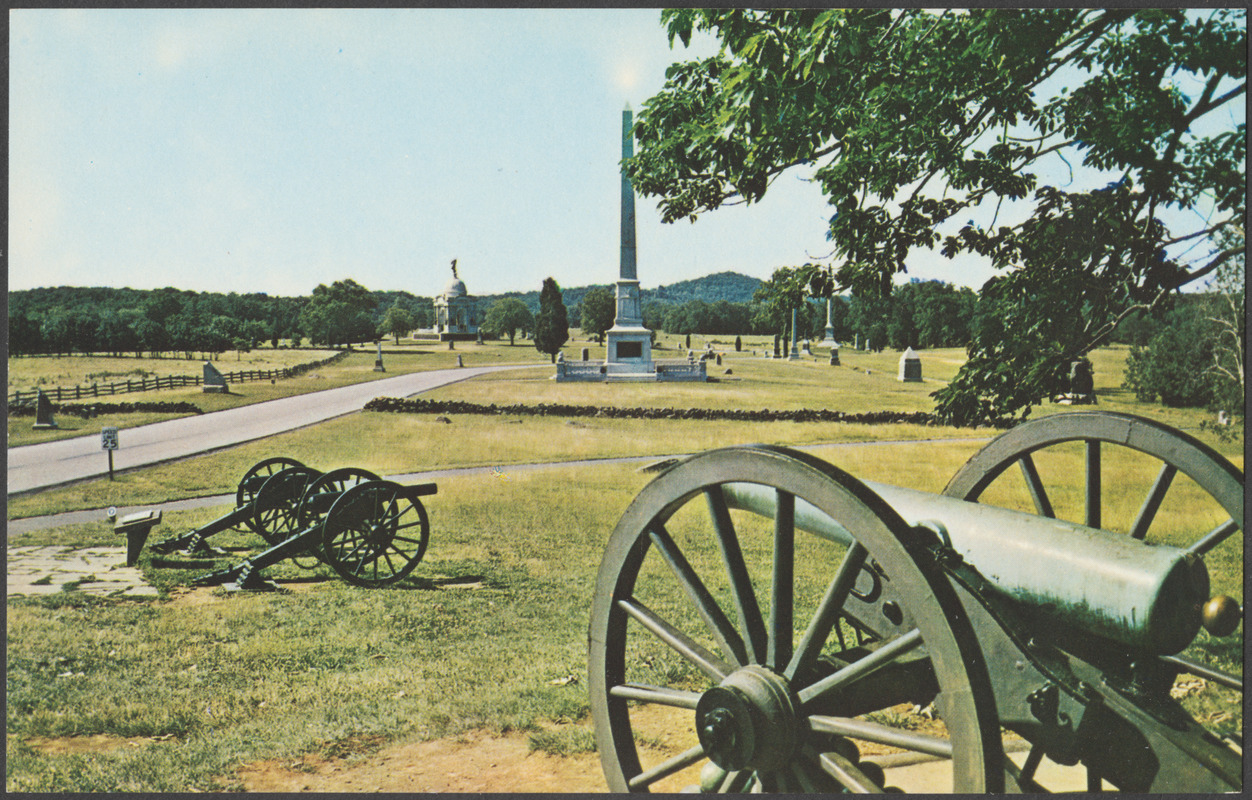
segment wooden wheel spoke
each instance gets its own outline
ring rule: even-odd
[[[647,703],[694,710],[700,698],[701,693],[634,683],[625,683],[610,688],[609,695],[627,700],[634,700]]]
[[[882,789],[867,776],[850,760],[841,754],[833,752],[820,753],[807,744],[804,749],[805,755],[828,775],[850,791],[858,793],[883,793]]]
[[[1229,519],[1206,534],[1197,541],[1187,548],[1187,552],[1198,555],[1204,555],[1240,529],[1240,523],[1233,519]]]
[[[696,745],[688,750],[653,767],[631,778],[628,783],[630,789],[635,790],[645,788],[658,781],[687,767],[704,757],[704,750],[702,745]]]
[[[721,659],[691,639],[644,605],[633,598],[619,600],[617,604],[658,638],[710,677],[719,682],[734,669]]]
[[[1132,538],[1143,540],[1148,531],[1177,471],[1173,465],[1165,463],[1153,484],[1131,527],[1129,534]]]
[[[1055,518],[1055,514],[1034,462],[1029,453],[1020,457],[1019,464],[1022,474],[1039,516]]]
[[[767,637],[764,623],[739,542],[725,499],[719,487],[713,487],[705,492],[717,539],[730,582],[741,626],[744,632],[750,662],[762,664],[765,654]]]
[[[785,678],[792,679],[808,669],[819,654],[832,629],[837,623],[844,604],[868,555],[867,549],[856,541],[847,551],[799,644],[784,671]],[[838,636],[842,643],[842,632]]]
[[[727,656],[739,667],[749,662],[743,640],[672,538],[662,526],[656,525],[649,532],[649,537],[678,580],[687,596],[691,599],[704,622]]]
[[[888,642],[876,650],[798,692],[798,698],[802,706],[830,691],[835,691],[871,674],[896,660],[922,644],[921,630],[913,629],[907,633]]]
[[[853,718],[826,716],[812,716],[807,719],[811,730],[839,735],[896,747],[940,757],[951,758],[953,754],[952,741],[943,738],[918,734],[877,723]]]
[[[1092,528],[1101,528],[1102,487],[1101,464],[1101,442],[1095,439],[1087,440],[1086,455],[1086,512],[1084,524]]]
[[[775,520],[771,610],[766,661],[769,666],[782,669],[791,659],[794,622],[795,496],[778,490]]]

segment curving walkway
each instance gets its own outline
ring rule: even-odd
[[[216,450],[311,425],[360,410],[367,401],[382,395],[406,397],[490,372],[537,366],[529,365],[454,368],[414,373],[289,397],[196,416],[181,418],[123,430],[119,432],[120,447],[114,454],[115,471],[131,469]],[[108,460],[98,433],[76,438],[8,449],[7,494],[35,491],[108,474]]]

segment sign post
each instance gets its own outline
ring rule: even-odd
[[[108,452],[109,474],[109,479],[114,481],[114,466],[113,451],[118,449],[119,444],[118,431],[118,427],[104,427],[101,432],[102,448]]]

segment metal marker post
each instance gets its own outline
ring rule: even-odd
[[[109,472],[109,479],[114,481],[114,466],[113,451],[119,447],[118,428],[114,427],[104,427],[101,432],[102,442],[102,448],[108,452]]]

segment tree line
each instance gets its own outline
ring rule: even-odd
[[[271,346],[333,346],[372,341],[382,336],[428,326],[433,322],[432,300],[401,291],[373,292],[348,279],[316,287],[309,297],[275,297],[262,293],[214,293],[164,288],[151,291],[94,287],[54,287],[12,292],[9,296],[9,355],[64,355],[72,353],[147,354],[219,354],[227,350],[250,350],[267,341]]]

